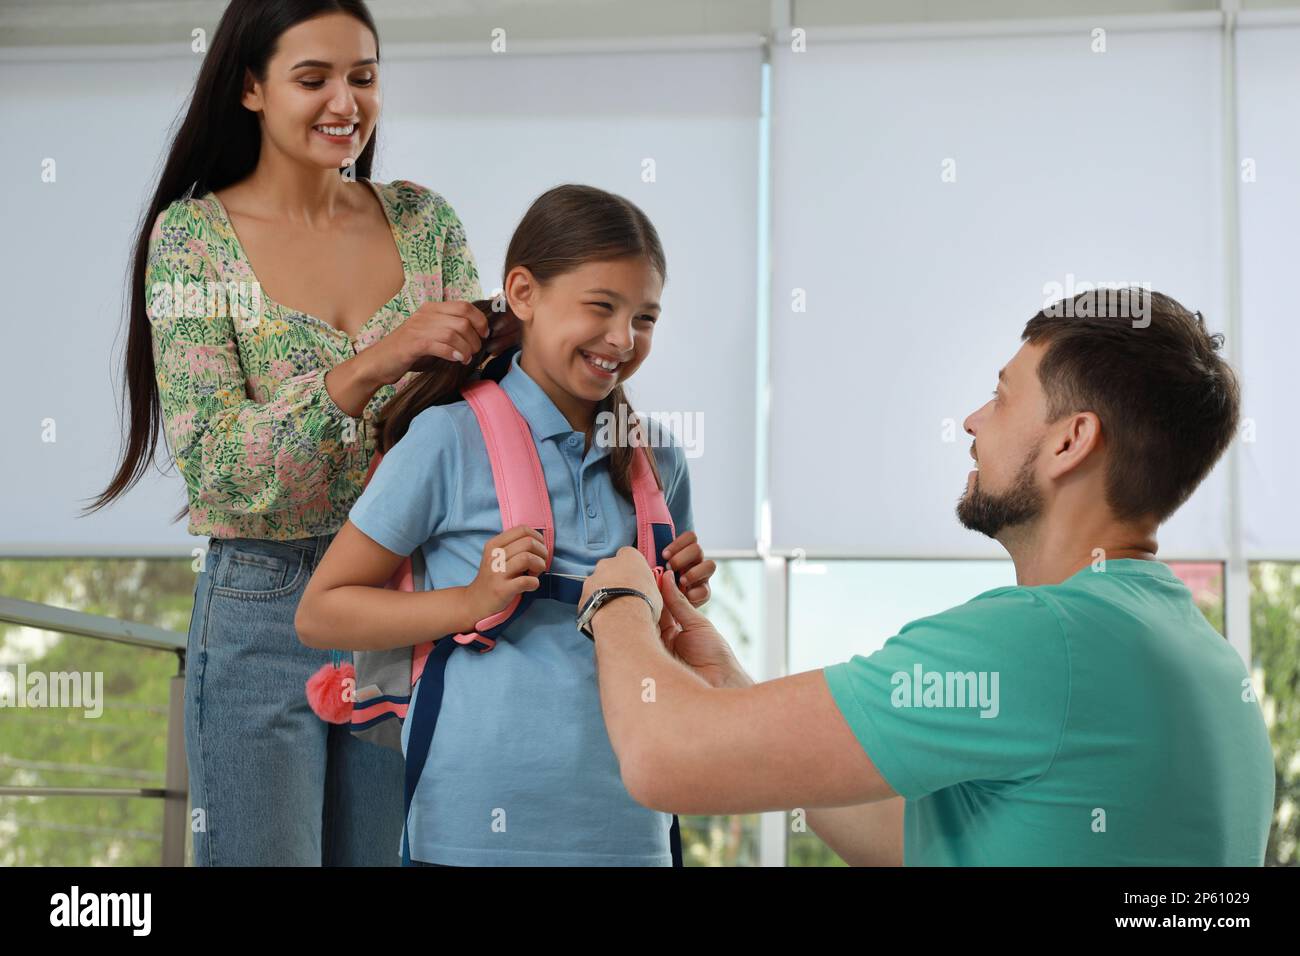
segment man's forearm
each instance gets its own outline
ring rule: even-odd
[[[900,795],[888,799],[845,807],[823,808],[808,808],[807,823],[820,838],[850,866],[903,866],[903,821],[905,801]]]
[[[682,741],[690,696],[708,688],[708,684],[667,653],[660,639],[658,627],[647,604],[638,597],[628,596],[611,601],[592,617],[601,705],[611,745],[625,773],[633,764],[655,753],[665,753],[674,740]]]

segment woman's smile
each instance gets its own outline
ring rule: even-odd
[[[357,134],[358,124],[354,123],[336,125],[328,124],[321,124],[312,127],[313,133],[330,142],[341,144],[350,144]]]

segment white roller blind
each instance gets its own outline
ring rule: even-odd
[[[1238,33],[1239,141],[1243,180],[1239,188],[1241,213],[1244,404],[1242,491],[1244,549],[1248,558],[1300,560],[1300,505],[1296,504],[1300,470],[1300,425],[1300,381],[1295,371],[1300,351],[1300,326],[1294,305],[1297,262],[1296,224],[1300,222],[1300,123],[1296,111],[1300,96],[1300,27],[1244,29]]]
[[[463,219],[487,291],[500,284],[504,250],[512,230],[534,196],[560,182],[588,183],[620,193],[642,206],[660,231],[668,259],[668,276],[653,354],[628,386],[638,411],[692,414],[700,456],[691,459],[696,525],[707,548],[752,548],[754,540],[755,253],[760,53],[758,49],[477,57],[414,57],[387,43],[384,112],[375,179],[411,179],[444,194]],[[1,241],[8,299],[0,435],[8,458],[0,507],[0,553],[120,554],[181,552],[197,542],[168,520],[185,499],[180,475],[148,479],[125,499],[89,519],[75,519],[78,506],[107,483],[118,446],[116,360],[110,361],[125,315],[125,273],[136,219],[157,173],[167,128],[189,91],[198,60],[145,58],[51,63],[0,58],[0,95],[8,128],[24,132],[0,153],[0,190],[10,227]],[[41,160],[58,161],[58,183],[41,183]],[[55,420],[57,442],[42,443],[42,421]],[[642,181],[647,159],[654,163],[654,182]]]
[[[1089,34],[818,43],[814,33],[807,53],[781,52],[774,67],[772,510],[774,547],[881,557],[1000,557],[998,545],[958,525],[953,508],[966,483],[971,439],[960,428],[964,418],[988,399],[999,369],[1017,350],[1022,326],[1043,304],[1046,283],[1146,281],[1223,326],[1218,31],[1110,33],[1106,53],[1091,53]],[[1224,484],[1220,468],[1163,531],[1161,552],[1170,556],[1222,555],[1226,547]],[[806,295],[806,313],[792,310],[796,289]]]
[[[126,498],[92,516],[78,519],[79,509],[108,484],[119,452],[120,351],[125,348],[125,318],[129,304],[127,275],[137,222],[157,177],[168,130],[194,79],[198,59],[21,59],[0,57],[0,112],[10,133],[0,154],[0,193],[8,227],[0,238],[0,263],[7,291],[0,389],[5,411],[0,417],[0,442],[5,458],[0,514],[0,555],[33,554],[119,555],[182,552],[200,541],[185,534],[185,521],[168,523],[185,501],[184,483],[176,471],[161,476],[152,470]],[[54,162],[57,181],[42,183],[42,164]],[[42,441],[48,419],[53,422],[55,442]]]

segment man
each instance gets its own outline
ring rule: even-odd
[[[645,806],[686,815],[806,809],[808,824],[849,864],[862,865],[1261,865],[1272,815],[1274,772],[1269,737],[1241,659],[1194,606],[1189,590],[1156,558],[1156,529],[1188,498],[1226,448],[1239,422],[1239,386],[1200,317],[1161,293],[1108,293],[1120,309],[1097,309],[1088,292],[1039,313],[1025,326],[1020,349],[1000,373],[994,398],[964,421],[976,462],[956,511],[963,525],[999,540],[1014,561],[1018,585],[983,593],[965,604],[909,624],[873,655],[756,685],[739,667],[728,645],[664,574],[661,594],[643,559],[630,547],[599,564],[586,586],[582,603],[600,587],[625,585],[645,592],[604,602],[591,620],[604,718],[628,791]]]

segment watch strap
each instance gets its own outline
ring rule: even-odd
[[[630,595],[634,595],[644,599],[653,613],[654,608],[653,603],[645,593],[637,589],[626,587],[602,587],[593,594],[579,615],[579,628],[582,633],[594,642],[594,634],[590,625],[596,612],[606,604],[618,597]]]

